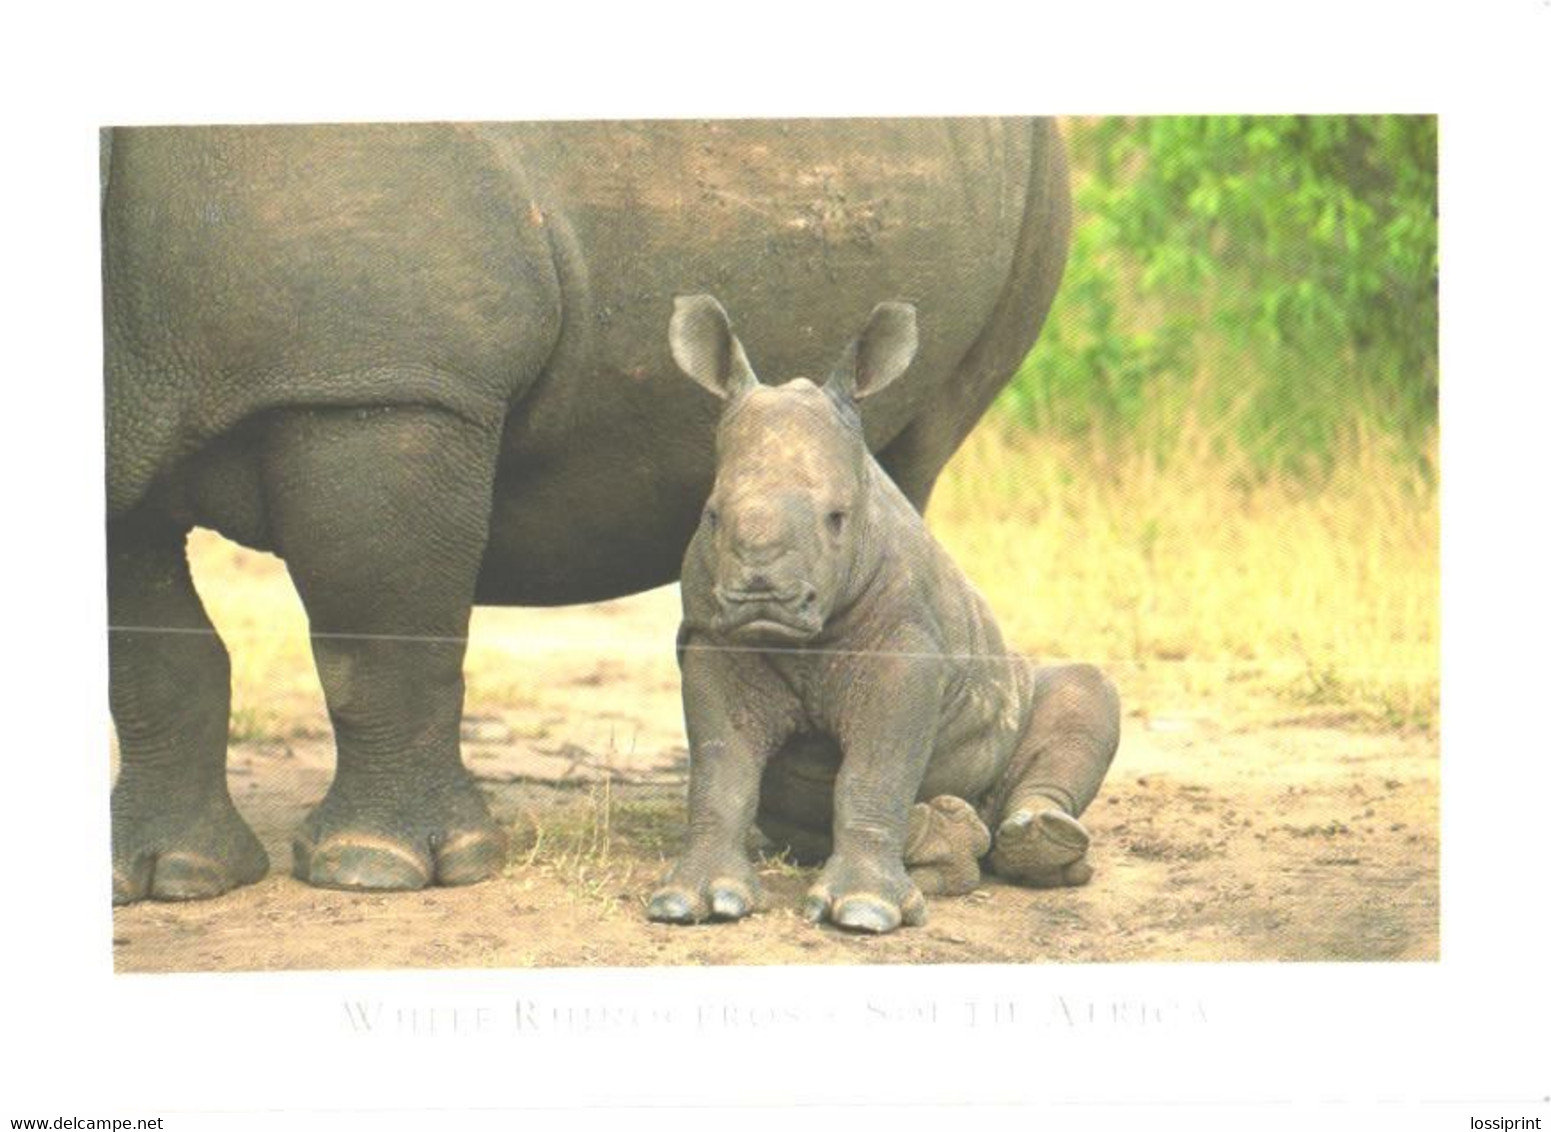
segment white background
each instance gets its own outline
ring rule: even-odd
[[[727,5],[365,5],[334,13],[310,4],[269,3],[232,14],[222,5],[23,8],[6,16],[4,191],[3,533],[6,750],[0,752],[4,1000],[0,1000],[0,1116],[167,1116],[166,1128],[296,1126],[300,1108],[338,1128],[425,1128],[459,1109],[473,1128],[551,1121],[565,1108],[585,1127],[660,1117],[668,1105],[697,1126],[781,1127],[866,1105],[973,1105],[963,1118],[1065,1127],[1468,1128],[1468,1117],[1551,1115],[1546,864],[1548,777],[1545,550],[1551,170],[1547,162],[1551,7],[1543,0],[1448,6],[1384,3],[1069,5],[1064,13],[1011,4],[846,5]],[[765,969],[115,977],[110,970],[96,127],[110,123],[376,119],[1151,112],[1434,112],[1442,115],[1444,603],[1442,960],[1432,964]],[[647,1020],[597,1035],[557,1025],[537,1035],[511,1029],[519,1001],[550,1009],[639,1009]],[[395,1024],[399,1008],[473,1025],[482,1006],[487,1028],[428,1036]],[[964,1002],[1014,1001],[1019,1022],[996,1030],[963,1024]],[[386,1029],[353,1032],[344,1003],[382,1004]],[[1063,1008],[1121,1020],[1060,1024]],[[732,1008],[737,1024],[700,1025]]]

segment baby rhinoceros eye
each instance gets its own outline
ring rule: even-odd
[[[715,531],[718,525],[719,519],[718,513],[714,507],[707,506],[703,512],[702,521],[708,531]]]
[[[829,511],[826,517],[826,523],[831,534],[838,536],[842,533],[847,519],[847,512],[841,508]]]

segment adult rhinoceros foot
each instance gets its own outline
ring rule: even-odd
[[[264,878],[270,863],[263,847],[224,794],[198,809],[140,820],[124,811],[114,813],[113,904],[122,905],[145,899],[176,901],[210,898]]]
[[[405,800],[383,814],[380,807],[351,806],[331,792],[302,825],[293,842],[293,873],[297,878],[319,887],[359,890],[412,890],[434,885],[453,886],[479,882],[499,872],[506,864],[506,833],[493,821],[476,790],[469,784],[466,794],[459,790],[435,805]]]

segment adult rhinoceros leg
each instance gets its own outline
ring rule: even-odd
[[[295,837],[293,870],[299,878],[320,886],[366,889],[414,889],[430,884],[463,884],[486,878],[505,864],[505,840],[460,759],[459,732],[464,689],[462,663],[476,570],[486,541],[499,425],[479,425],[428,407],[295,411],[276,420],[266,446],[265,489],[277,542],[308,612],[314,655],[335,734],[338,761],[334,783]]]
[[[1071,225],[1070,184],[1064,146],[1055,122],[1045,119],[1031,120],[1032,159],[1025,207],[1009,275],[980,335],[947,379],[937,383],[919,407],[911,424],[878,455],[881,464],[915,507],[923,514],[937,477],[1033,347],[1056,294],[1067,258]]]
[[[269,868],[266,853],[233,806],[225,779],[230,688],[228,657],[195,592],[186,560],[184,530],[123,520],[109,529],[110,701],[119,741],[120,769],[112,797],[113,897],[115,905],[150,898],[173,900],[209,897],[262,878]]]

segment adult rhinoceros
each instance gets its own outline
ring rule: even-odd
[[[911,300],[932,330],[909,372],[865,406],[866,442],[913,504],[923,508],[937,474],[1033,343],[1062,274],[1069,229],[1066,167],[1055,127],[1026,119],[343,126],[119,129],[104,134],[103,199],[111,703],[122,759],[112,803],[115,901],[209,897],[264,875],[268,858],[231,803],[225,780],[230,664],[189,580],[185,534],[200,525],[284,558],[304,603],[338,749],[336,778],[295,838],[295,875],[316,885],[389,890],[478,881],[501,867],[505,841],[459,759],[462,669],[470,605],[584,603],[672,581],[711,485],[718,402],[679,378],[661,332],[677,294],[710,289],[750,317],[747,346],[774,371],[818,373],[832,347],[883,296]]]

